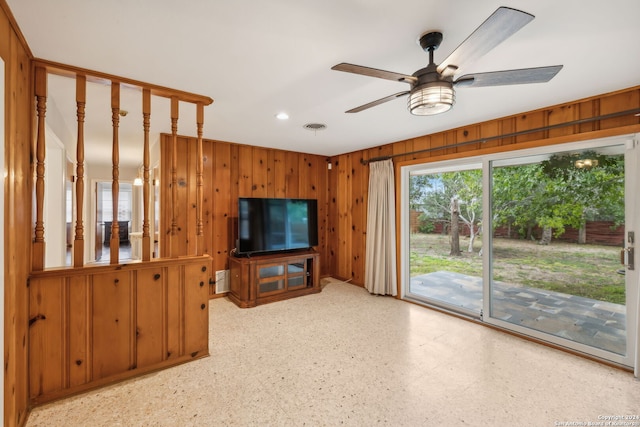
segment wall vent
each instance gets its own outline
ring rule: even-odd
[[[215,294],[220,294],[224,293],[229,292],[229,283],[228,276],[229,270],[220,270],[216,271],[215,278]]]

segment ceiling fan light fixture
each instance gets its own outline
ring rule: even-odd
[[[455,93],[451,82],[443,81],[437,81],[425,84],[418,87],[411,92],[408,101],[408,108],[411,114],[420,116],[440,114],[451,109],[455,102]]]

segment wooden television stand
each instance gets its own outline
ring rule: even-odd
[[[242,308],[254,307],[258,305],[313,293],[321,292],[319,276],[320,269],[319,262],[319,254],[313,250],[280,254],[259,255],[248,257],[229,256],[230,280],[230,291],[228,295],[229,299]]]

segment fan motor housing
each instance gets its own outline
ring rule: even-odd
[[[422,34],[419,39],[419,43],[422,48],[425,52],[436,50],[440,45],[443,39],[443,33],[436,31],[432,31]]]

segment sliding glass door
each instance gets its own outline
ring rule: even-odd
[[[478,318],[482,310],[482,259],[481,255],[482,243],[480,234],[482,215],[482,171],[480,163],[451,166],[441,165],[437,168],[427,168],[414,170],[409,173],[410,217],[409,245],[410,249],[409,263],[410,279],[406,293],[408,297],[427,303],[462,312]]]
[[[404,298],[475,317],[493,325],[628,366],[637,365],[635,345],[638,337],[638,270],[633,266],[632,251],[638,226],[639,155],[633,137],[567,144],[442,163],[425,164],[403,168],[402,277]]]
[[[490,291],[490,316],[513,326],[549,335],[581,345],[623,356],[627,354],[626,270],[620,262],[620,251],[625,241],[625,144],[508,158],[491,162],[491,209],[493,222]]]

